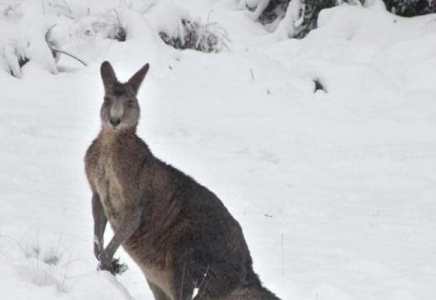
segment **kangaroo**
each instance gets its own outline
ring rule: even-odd
[[[189,300],[194,298],[194,290],[198,288],[195,300],[281,300],[263,287],[252,266],[252,259],[240,226],[216,195],[187,175],[155,157],[145,142],[135,134],[140,116],[140,110],[137,98],[138,90],[149,69],[149,64],[145,65],[125,83],[119,82],[111,65],[106,61],[101,64],[101,73],[105,94],[100,114],[102,126],[100,132],[88,149],[85,158],[86,173],[92,192],[92,207],[94,222],[94,252],[101,269],[114,272],[113,256],[121,245],[137,264],[143,272],[156,300]],[[108,220],[115,234],[104,249],[103,235]]]

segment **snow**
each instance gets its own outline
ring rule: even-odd
[[[177,4],[173,14],[164,17],[164,7],[152,7],[142,16],[136,12],[156,1],[132,2],[132,8],[119,6],[119,1],[69,1],[74,13],[85,12],[87,5],[100,17],[113,7],[119,9],[119,18],[131,34],[125,43],[105,40],[101,35],[83,36],[78,29],[82,23],[75,23],[63,16],[49,17],[59,21],[58,34],[65,34],[64,48],[87,60],[88,68],[67,57],[61,56],[55,76],[43,64],[31,61],[23,67],[21,80],[1,70],[0,154],[0,299],[153,299],[142,273],[122,250],[118,253],[131,269],[117,278],[96,270],[97,262],[93,255],[90,191],[85,178],[83,158],[86,149],[99,130],[99,111],[103,91],[98,67],[103,60],[110,60],[121,80],[126,79],[148,61],[152,67],[139,96],[142,109],[139,133],[156,155],[191,175],[218,195],[241,224],[253,257],[255,269],[266,286],[283,299],[316,300],[432,300],[436,298],[436,222],[436,138],[436,54],[435,15],[406,19],[386,13],[377,0],[372,7],[342,6],[321,12],[318,28],[302,40],[289,40],[267,32],[232,1],[167,0],[165,5]],[[157,34],[159,29],[177,30],[177,19],[182,15],[204,20],[210,18],[229,31],[229,50],[216,54],[174,50],[162,43]],[[10,35],[3,20],[0,29],[0,46]],[[320,80],[327,90],[314,93],[314,79]]]

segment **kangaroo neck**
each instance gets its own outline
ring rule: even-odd
[[[136,127],[127,128],[123,128],[117,129],[115,130],[107,126],[103,126],[100,132],[99,137],[99,138],[103,144],[110,146],[110,145],[117,144],[125,140],[133,139],[137,137],[136,134]]]
[[[141,149],[142,155],[149,157],[154,157],[148,146],[144,141],[137,136],[136,131],[136,127],[129,128],[125,128],[114,130],[109,127],[105,127],[103,126],[99,134],[97,139],[102,148],[105,153],[108,153],[122,149],[128,151],[132,151],[132,149]]]

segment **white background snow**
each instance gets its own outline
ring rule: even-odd
[[[117,252],[131,269],[117,278],[97,270],[92,248],[93,228],[89,190],[84,173],[83,155],[99,129],[99,112],[103,90],[99,73],[100,62],[110,60],[121,80],[125,80],[145,63],[150,62],[151,70],[139,95],[142,117],[138,133],[157,156],[191,175],[218,195],[242,226],[254,260],[254,267],[266,286],[284,300],[435,300],[436,294],[436,15],[405,19],[387,13],[379,1],[367,8],[344,5],[321,12],[318,28],[302,40],[282,39],[266,30],[230,0],[164,0],[140,15],[140,11],[157,1],[133,1],[131,7],[119,7],[119,1],[68,1],[70,8],[77,15],[85,15],[88,7],[95,14],[117,8],[120,20],[128,29],[128,40],[123,43],[106,40],[97,35],[85,37],[79,34],[84,25],[41,9],[39,0],[22,6],[23,23],[1,21],[0,46],[13,38],[18,40],[38,29],[58,21],[66,49],[89,61],[88,68],[65,56],[58,61],[57,72],[36,58],[23,67],[21,80],[14,77],[0,68],[0,300],[102,299],[153,299],[143,275],[123,251]],[[156,34],[161,30],[179,30],[176,20],[181,14],[199,20],[216,22],[229,32],[228,50],[215,54],[176,50],[165,45]],[[328,90],[314,93],[314,79],[319,79]]]

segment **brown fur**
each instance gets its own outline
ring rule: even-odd
[[[100,263],[102,269],[111,271],[113,255],[121,244],[142,270],[157,300],[192,300],[194,288],[198,288],[199,292],[195,299],[228,300],[280,300],[262,286],[252,267],[252,260],[241,229],[238,223],[231,215],[216,195],[187,175],[154,157],[148,147],[136,134],[136,128],[139,118],[139,107],[136,97],[137,92],[148,70],[148,64],[140,70],[126,83],[119,83],[110,64],[106,62],[100,67],[105,90],[105,101],[101,110],[102,130],[87,151],[85,159],[86,172],[93,194],[92,200],[93,206],[95,242],[94,252]],[[114,236],[104,250],[103,233],[108,220],[114,231]]]

